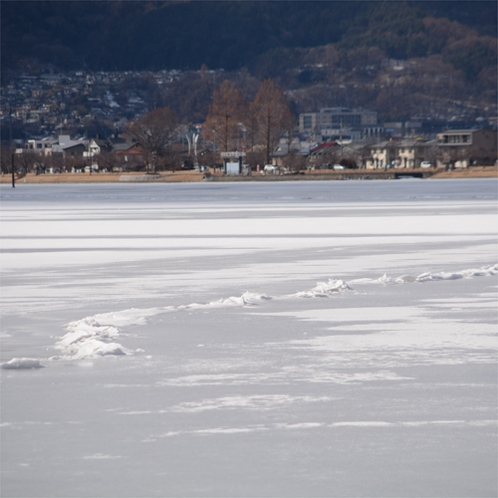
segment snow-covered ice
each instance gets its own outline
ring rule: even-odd
[[[498,220],[496,180],[456,180],[171,184],[35,185],[1,186],[1,495],[8,497],[149,497],[153,496],[490,497],[497,496],[497,349]]]

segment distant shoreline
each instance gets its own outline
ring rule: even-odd
[[[16,178],[15,182],[21,184],[65,184],[94,183],[114,183],[118,182],[135,183],[180,183],[209,181],[222,182],[231,181],[237,182],[244,181],[297,181],[301,180],[310,181],[344,181],[358,179],[383,179],[386,172],[374,170],[355,170],[343,172],[327,171],[307,171],[303,174],[289,175],[260,175],[255,173],[251,176],[240,176],[208,175],[194,171],[160,172],[155,175],[148,175],[136,173],[76,173],[46,174],[36,175],[31,173],[24,176]],[[435,179],[450,178],[498,178],[498,166],[488,166],[486,167],[475,167],[450,171],[438,171],[433,173],[431,178]],[[421,170],[395,170],[397,174],[409,176],[421,172]],[[0,177],[0,184],[12,184],[12,179],[8,173]]]

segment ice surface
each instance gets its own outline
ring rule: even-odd
[[[1,187],[2,375],[1,379],[2,497],[286,496],[479,497],[497,496],[497,334],[498,244],[497,184],[494,180],[288,182],[276,184],[67,185]]]

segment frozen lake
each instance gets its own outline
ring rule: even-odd
[[[6,497],[421,497],[497,497],[497,332],[498,236],[497,181],[476,179],[325,182],[52,185],[1,186],[1,496]]]

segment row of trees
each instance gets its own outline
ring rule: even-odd
[[[27,173],[44,173],[49,171],[60,172],[70,172],[74,170],[83,170],[92,163],[97,165],[101,171],[113,171],[114,168],[121,165],[118,157],[114,152],[104,151],[90,161],[86,158],[79,156],[64,157],[63,153],[55,153],[44,155],[40,155],[35,151],[25,150],[21,153],[15,153],[13,147],[3,146],[0,149],[0,169],[2,174],[12,173],[12,165],[16,173],[21,176]]]
[[[261,157],[261,161],[270,163],[273,152],[281,136],[286,133],[290,141],[296,120],[282,89],[277,86],[273,80],[267,79],[261,85],[253,101],[248,104],[244,99],[242,93],[234,82],[226,80],[214,91],[211,105],[206,120],[202,127],[202,137],[215,151],[225,152],[243,149]],[[144,152],[145,160],[152,171],[156,170],[159,158],[166,156],[167,145],[171,142],[177,128],[178,122],[174,113],[170,108],[166,107],[153,110],[131,124],[128,129],[129,136],[139,144]]]

